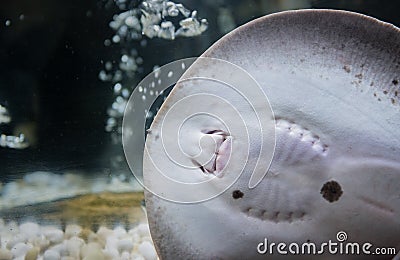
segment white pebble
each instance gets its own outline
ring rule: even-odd
[[[114,248],[108,248],[110,249],[105,249],[103,250],[104,254],[107,259],[119,259],[120,257],[118,250]]]
[[[12,253],[14,258],[20,257],[24,257],[28,251],[29,250],[33,247],[23,243],[18,243],[12,247],[11,252]]]
[[[111,236],[107,237],[106,242],[105,249],[108,250],[117,249],[118,238],[117,237],[113,235],[114,236]]]
[[[64,242],[53,246],[53,247],[50,248],[50,250],[58,252],[61,256],[66,256],[68,255],[67,244],[66,246],[66,241],[64,241]]]
[[[128,232],[132,239],[134,243],[138,243],[140,240],[140,236],[137,231],[137,229],[130,229],[132,230],[128,230],[130,231]]]
[[[7,232],[12,233],[10,234],[15,234],[19,233],[19,228],[16,222],[12,221],[8,223],[5,228]]]
[[[144,256],[140,256],[142,255],[136,253],[132,253],[131,258],[133,260],[146,260],[146,259],[142,257]]]
[[[25,234],[29,237],[27,238],[32,238],[38,236],[40,232],[40,226],[36,223],[30,222],[26,222],[28,223],[24,223],[19,226],[20,232],[23,234]]]
[[[76,237],[72,237],[72,238],[66,241],[66,247],[69,255],[75,258],[79,258],[80,252],[85,243],[83,239]]]
[[[121,255],[121,258],[119,259],[124,260],[130,260],[131,258],[130,257],[130,253],[129,253],[125,251],[125,253],[124,251]]]
[[[0,248],[0,259],[5,260],[11,260],[13,256],[13,254],[8,249],[4,248]]]
[[[61,260],[75,260],[78,259],[71,256],[63,256],[62,255]]]
[[[144,258],[148,260],[157,259],[157,255],[153,245],[149,242],[147,241],[145,241],[141,243],[138,248],[139,252],[143,255]]]
[[[102,227],[99,228],[96,234],[97,234],[97,236],[100,242],[105,245],[106,243],[107,236],[108,237],[110,236],[114,233],[113,232],[112,230],[102,226]]]
[[[65,237],[68,239],[72,237],[77,236],[79,235],[82,229],[80,226],[73,224],[69,224],[71,225],[67,225],[65,231]]]
[[[16,244],[22,243],[26,243],[27,241],[27,236],[24,234],[16,234],[9,238],[9,239],[7,243],[7,247],[8,249],[12,249]]]
[[[106,259],[103,252],[101,250],[99,251],[93,251],[89,252],[86,256],[81,259],[83,260],[104,260]]]
[[[48,249],[50,250],[46,250],[43,256],[43,259],[46,260],[60,260],[61,258],[61,256],[59,252],[52,249]]]
[[[147,224],[141,223],[143,224],[139,224],[137,228],[137,230],[139,234],[139,235],[144,236],[148,236],[150,233],[149,226]]]
[[[50,245],[50,241],[43,235],[42,235],[35,238],[29,240],[30,243],[32,243],[32,245],[40,248],[40,250],[42,250],[46,248]]]
[[[25,256],[25,260],[36,260],[39,254],[40,250],[40,248],[36,247],[34,247],[29,250],[28,251]]]
[[[126,238],[122,239],[117,242],[117,246],[119,251],[122,252],[126,251],[127,252],[131,252],[133,248],[133,242],[131,238]]]
[[[82,246],[81,251],[81,257],[83,258],[88,257],[98,252],[102,252],[102,250],[101,245],[97,243],[92,242]]]
[[[114,229],[113,231],[115,236],[116,235],[119,239],[120,238],[127,234],[127,232],[123,227],[119,226],[115,228]]]
[[[48,227],[44,229],[42,229],[42,231],[44,235],[50,242],[55,244],[60,243],[62,242],[64,237],[64,233],[63,231],[58,229],[54,227]]]

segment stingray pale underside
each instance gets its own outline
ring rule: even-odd
[[[259,18],[238,28],[221,39],[204,53],[203,57],[217,58],[228,61],[244,69],[256,80],[268,97],[275,116],[276,147],[271,166],[267,174],[253,190],[248,187],[251,172],[245,169],[239,179],[218,197],[201,203],[183,204],[167,201],[149,192],[145,193],[150,228],[159,256],[164,259],[232,259],[266,257],[257,253],[257,245],[265,239],[275,242],[311,242],[320,243],[336,239],[337,232],[346,231],[349,241],[369,242],[376,246],[400,246],[400,90],[400,32],[396,27],[366,16],[349,12],[328,10],[301,10],[284,12]],[[162,143],[156,133],[172,105],[189,94],[191,89],[177,86],[173,90],[155,118],[146,142],[147,151],[144,156],[144,181],[147,186],[158,181],[151,176],[155,169],[149,155],[157,161],[170,160],[162,152]],[[227,129],[215,121],[206,119],[191,123],[186,132],[202,130],[209,126],[215,144],[224,151],[240,158],[245,151],[235,144],[235,136],[229,141],[226,135]],[[208,173],[217,168],[206,162],[194,170],[176,166],[163,170],[189,176]],[[219,165],[233,165],[230,171],[240,167],[231,162],[220,159]],[[213,94],[229,99],[229,94],[216,90]],[[206,90],[210,88],[200,83],[193,87]],[[258,145],[250,143],[249,161],[253,160],[252,145]],[[191,145],[182,139],[183,149]],[[229,171],[219,178],[223,181]],[[210,111],[219,107],[210,105]],[[197,99],[192,106],[202,102]]]

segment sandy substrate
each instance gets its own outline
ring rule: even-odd
[[[127,181],[117,177],[107,178],[89,178],[79,174],[69,173],[60,175],[47,172],[35,172],[26,175],[21,179],[0,185],[0,260],[17,259],[43,259],[47,260],[60,259],[66,260],[79,259],[93,260],[110,259],[157,259],[156,253],[151,238],[143,204],[143,194],[140,185],[131,180]]]

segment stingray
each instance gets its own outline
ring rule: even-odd
[[[266,95],[265,112],[256,117],[261,123],[257,124],[250,120],[249,111],[261,109],[258,103],[251,107],[242,107],[234,93],[217,85],[223,83],[198,80],[192,84],[181,82],[176,85],[159,111],[149,130],[144,157],[144,181],[149,190],[158,185],[159,181],[154,172],[163,171],[186,182],[211,177],[216,182],[203,184],[206,190],[218,190],[229,179],[229,186],[209,199],[185,204],[185,197],[194,195],[188,189],[183,191],[167,185],[162,188],[177,197],[178,203],[146,190],[145,194],[150,230],[160,259],[243,259],[264,258],[259,249],[262,242],[306,243],[345,242],[371,243],[374,247],[395,247],[399,250],[400,236],[400,30],[394,26],[364,15],[345,11],[325,10],[299,10],[267,15],[239,27],[216,42],[202,56],[226,61],[249,73],[263,91],[248,95]],[[183,162],[173,161],[174,149],[166,152],[160,130],[166,124],[181,130],[171,139],[187,158]],[[214,71],[236,80],[224,66],[206,66],[197,60],[185,75],[202,78],[202,71]],[[194,120],[187,114],[197,107],[202,111]],[[266,142],[251,133],[261,130]],[[174,118],[187,115],[186,125]],[[244,121],[243,128],[235,129],[235,122]],[[248,146],[240,143],[244,135],[249,139]],[[224,100],[234,107],[222,105]],[[161,170],[153,164],[163,165]],[[204,96],[195,97],[200,91]],[[209,154],[203,159],[201,153]],[[279,256],[275,249],[273,257]]]

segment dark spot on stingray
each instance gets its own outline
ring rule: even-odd
[[[338,182],[332,180],[324,184],[320,192],[322,194],[323,198],[330,202],[332,202],[336,201],[340,198],[343,193],[341,187]]]
[[[357,77],[355,78],[362,79],[362,74],[361,73],[354,76]]]
[[[388,94],[388,91],[384,90],[383,92],[385,95]]]
[[[239,190],[235,190],[232,192],[232,196],[234,199],[238,199],[243,197],[244,195],[244,193]]]
[[[393,98],[391,98],[391,103],[394,104],[395,104],[395,99]]]
[[[352,72],[351,71],[350,67],[347,65],[343,66],[343,69],[348,73]]]
[[[395,79],[391,82],[395,85],[398,85],[399,81],[396,79]]]
[[[397,98],[398,95],[398,91],[395,91],[394,94]]]

